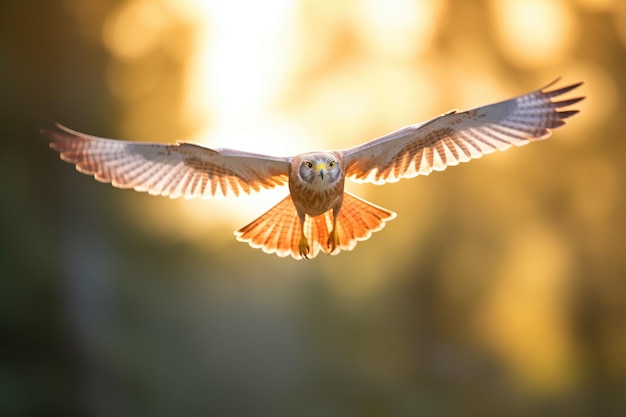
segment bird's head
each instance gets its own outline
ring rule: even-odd
[[[299,168],[299,175],[301,179],[312,186],[322,188],[326,188],[334,184],[342,178],[342,170],[340,162],[337,156],[329,152],[314,152],[302,155],[301,156]]]

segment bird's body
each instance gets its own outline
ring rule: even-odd
[[[358,241],[368,239],[372,233],[383,228],[385,223],[395,217],[395,213],[374,205],[343,190],[345,179],[381,184],[422,175],[477,158],[497,150],[506,150],[512,145],[520,146],[550,136],[549,130],[564,125],[564,119],[576,114],[578,110],[558,110],[577,103],[582,97],[559,101],[553,99],[578,87],[580,83],[547,92],[548,87],[508,100],[462,112],[452,111],[424,123],[408,126],[384,136],[355,147],[339,151],[316,151],[289,157],[277,157],[227,149],[210,149],[192,143],[158,144],[119,141],[86,135],[58,125],[63,132],[42,130],[43,134],[52,139],[51,147],[60,152],[61,158],[76,165],[79,171],[120,188],[132,188],[152,194],[186,198],[236,195],[287,184],[291,194],[257,219],[235,232],[238,239],[267,252],[298,259],[315,257],[320,251],[332,254],[353,249]]]

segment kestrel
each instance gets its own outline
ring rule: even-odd
[[[396,216],[393,212],[370,203],[344,190],[345,178],[362,183],[383,184],[443,170],[449,166],[479,158],[483,155],[549,137],[552,129],[564,125],[564,120],[576,114],[579,110],[565,109],[585,98],[579,97],[557,101],[560,97],[583,84],[579,83],[548,91],[558,79],[545,87],[508,100],[461,112],[454,110],[423,123],[410,125],[358,146],[343,150],[310,152],[290,157],[278,157],[223,148],[213,149],[187,142],[164,144],[125,141],[101,138],[77,132],[58,124],[62,132],[42,130],[43,134],[52,140],[50,147],[59,152],[62,159],[76,165],[77,170],[120,188],[130,188],[156,195],[187,198],[237,195],[288,184],[290,194],[263,215],[235,232],[237,239],[269,253],[284,257],[290,255],[296,259],[315,257],[320,252],[334,254],[353,249],[359,241],[365,240]]]

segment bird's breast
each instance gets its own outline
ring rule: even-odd
[[[310,187],[305,184],[291,184],[290,189],[292,199],[297,208],[310,216],[317,216],[323,214],[329,210],[340,206],[343,198],[343,183],[337,183],[334,187],[321,190],[317,188]]]

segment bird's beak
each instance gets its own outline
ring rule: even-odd
[[[327,167],[326,168],[326,164],[322,163],[319,163],[316,168],[319,173],[320,176],[323,181],[324,178],[324,174]]]

